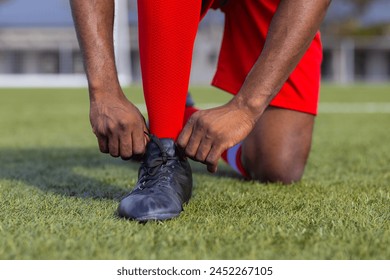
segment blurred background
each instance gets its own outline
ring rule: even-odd
[[[74,29],[68,0],[0,0],[0,87],[42,87],[65,86],[74,87],[85,86],[86,82],[83,72],[83,64]],[[390,0],[333,0],[326,19],[321,28],[324,47],[324,59],[322,67],[323,81],[342,84],[358,82],[382,83],[390,80]],[[139,59],[136,0],[117,0],[115,35],[118,68],[122,84],[139,84],[141,79]],[[201,23],[195,47],[191,82],[196,85],[209,84],[215,70],[224,21],[222,13],[212,10]]]

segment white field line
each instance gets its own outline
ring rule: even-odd
[[[390,103],[377,103],[373,102],[363,103],[339,103],[323,102],[319,104],[319,113],[344,113],[348,114],[353,113],[375,113],[386,114],[390,113]]]
[[[322,102],[319,106],[319,114],[325,113],[332,114],[332,113],[353,114],[390,114],[390,102],[384,103],[377,103],[373,102],[365,103],[340,103],[326,102]],[[222,105],[221,103],[197,103],[196,105],[200,108],[204,109],[216,107]],[[145,104],[135,104],[144,115],[146,112],[146,108]]]

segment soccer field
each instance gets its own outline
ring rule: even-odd
[[[130,190],[137,180],[137,164],[122,161],[100,153],[88,120],[88,97],[86,89],[0,89],[0,259],[390,259],[390,85],[359,85],[344,87],[324,85],[322,89],[320,111],[316,124],[312,151],[303,181],[290,186],[243,181],[221,162],[219,173],[211,176],[201,164],[193,163],[195,187],[193,197],[179,218],[169,221],[142,224],[117,218],[115,214],[119,199]],[[192,93],[198,105],[205,108],[228,100],[230,96],[212,88],[194,87]],[[126,88],[127,96],[137,104],[143,103],[141,88]]]

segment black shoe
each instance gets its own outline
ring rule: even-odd
[[[122,199],[118,208],[118,214],[123,217],[140,221],[155,220],[165,220],[173,218],[179,215],[183,209],[183,204],[189,201],[192,193],[192,172],[188,161],[177,147],[172,139],[159,139],[151,134],[151,139],[146,148],[144,159],[139,170],[139,178],[137,184],[131,193]]]
[[[195,105],[195,103],[192,97],[190,92],[187,93],[186,102],[185,106],[188,107],[194,107]]]

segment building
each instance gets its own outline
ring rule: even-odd
[[[18,0],[9,0],[0,5],[0,86],[20,86],[22,80],[29,86],[33,85],[35,80],[37,86],[72,85],[76,86],[85,85],[82,60],[73,26],[68,0],[36,0],[32,1]],[[347,83],[357,81],[384,82],[390,80],[390,36],[364,38],[356,37],[336,37],[323,35],[324,48],[323,79],[330,82]],[[210,82],[214,73],[223,29],[223,14],[213,11],[200,26],[195,47],[191,82],[195,84],[206,84]],[[131,76],[133,82],[138,84],[141,80],[138,45],[136,0],[128,0],[129,10],[128,17],[130,41],[129,49]],[[372,24],[379,20],[383,22],[390,22],[390,14],[386,13],[390,8],[386,0],[383,5],[388,5],[388,10],[374,5],[362,19],[366,25]],[[340,16],[340,12],[349,8],[342,5],[334,4],[328,15],[328,22]]]
[[[323,71],[323,79],[326,80],[341,83],[350,83],[355,81],[380,82],[390,81],[390,1],[382,0],[367,1],[364,10],[354,9],[359,1],[345,1],[337,0],[332,2],[326,19],[323,25],[324,60],[322,65]],[[361,27],[348,32],[340,31],[342,23],[349,25]]]

